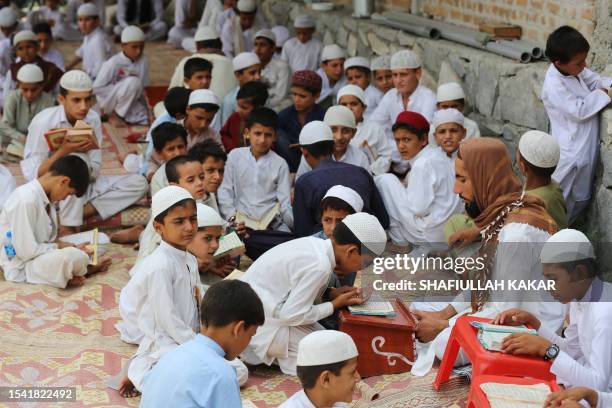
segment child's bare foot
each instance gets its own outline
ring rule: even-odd
[[[98,265],[90,265],[87,267],[88,269],[86,276],[89,277],[97,273],[103,272],[107,271],[110,266],[113,260],[109,257],[101,257],[98,261]]]
[[[108,123],[116,127],[123,128],[128,127],[128,125],[123,118],[122,118],[114,112],[110,114],[108,119]]]
[[[119,386],[119,393],[122,397],[127,398],[132,398],[141,395],[140,391],[137,390],[134,385],[128,377],[127,374],[121,381],[121,382]]]
[[[76,276],[72,278],[67,282],[67,287],[78,287],[84,285],[85,281],[85,277],[83,276]]]
[[[140,225],[136,225],[129,228],[121,230],[111,234],[110,239],[111,242],[121,244],[130,244],[137,243],[139,239],[140,233],[144,230],[144,226]]]

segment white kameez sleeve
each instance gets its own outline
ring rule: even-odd
[[[233,52],[234,51],[233,44],[233,20],[230,18],[225,21],[225,22],[222,28],[220,37],[222,41],[223,47],[222,45],[222,50],[225,56],[231,59],[234,57]]]
[[[235,182],[236,172],[234,160],[232,159],[235,155],[230,154],[226,163],[225,172],[222,182],[217,193],[219,208],[221,215],[225,219],[234,216],[236,212],[236,201]]]
[[[606,93],[598,89],[593,90],[584,98],[578,97],[561,82],[554,81],[552,84],[546,84],[546,98],[559,110],[576,122],[580,122],[589,119],[597,114],[610,103],[611,99]]]
[[[161,0],[154,0],[154,5],[153,3],[154,9],[155,17],[153,21],[152,20],[152,24],[160,22],[164,21],[163,20],[164,10],[163,1]]]
[[[276,78],[276,82],[270,90],[270,96],[268,100],[268,105],[274,107],[284,100],[288,94],[290,85],[290,80],[291,74],[289,66],[285,64],[279,64]]]
[[[95,179],[98,177],[100,173],[102,162],[102,152],[101,148],[103,144],[103,140],[102,125],[99,119],[93,123],[89,125],[94,128],[96,138],[101,149],[92,150],[87,153],[90,163],[92,174],[89,176]]]
[[[612,393],[606,392],[597,391],[598,399],[597,405],[596,408],[601,408],[612,407]]]
[[[369,168],[371,173],[375,175],[386,174],[389,170],[393,151],[393,147],[390,141],[387,137],[382,127],[380,127],[380,134],[375,135],[371,140],[372,144],[371,148],[375,150],[376,156],[375,161],[371,163]]]
[[[93,83],[94,94],[98,94],[100,90],[101,90],[109,86],[113,85],[115,74],[115,67],[116,65],[114,59],[110,59],[102,64]]]
[[[48,157],[49,153],[49,149],[44,136],[44,132],[48,130],[48,124],[38,115],[45,114],[41,112],[36,116],[34,118],[30,124],[24,148],[24,158],[20,163],[21,170],[28,181],[34,180],[38,175],[38,168]]]
[[[435,192],[436,176],[432,169],[428,169],[417,166],[410,171],[410,178],[408,184],[406,197],[408,198],[406,205],[415,216],[422,217],[427,216],[429,213],[435,197]]]
[[[290,326],[298,326],[312,324],[334,313],[332,302],[327,302],[315,305],[313,304],[318,293],[326,284],[328,280],[327,276],[319,270],[306,269],[302,268],[292,281],[292,289],[286,301],[276,316],[280,321],[281,325]]]
[[[279,177],[277,187],[277,199],[280,204],[280,212],[284,223],[291,229],[293,229],[294,220],[293,219],[293,213],[291,205],[291,180],[287,163],[283,159],[279,171]]]
[[[612,78],[603,76],[587,68],[586,67],[580,75],[590,89],[594,90],[595,89],[599,89],[603,88],[607,89],[612,86]]]
[[[17,204],[9,216],[10,222],[10,229],[12,233],[12,239],[14,247],[18,257],[24,261],[29,261],[52,250],[57,249],[57,245],[53,243],[37,242],[36,236],[34,232],[35,225],[33,225],[37,220],[37,209],[33,203]]]
[[[141,79],[143,86],[144,87],[149,86],[150,82],[149,77],[149,63],[148,58],[147,58],[143,56],[142,70],[141,75]],[[143,95],[144,97],[144,93],[143,91]]]

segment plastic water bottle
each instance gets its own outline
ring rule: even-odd
[[[8,230],[5,234],[5,238],[3,243],[4,249],[5,252],[9,260],[16,256],[16,252],[12,242],[12,232]]]

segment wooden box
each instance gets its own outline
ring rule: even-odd
[[[359,352],[358,363],[358,371],[362,377],[367,377],[386,374],[393,374],[411,371],[412,364],[416,359],[415,336],[416,321],[404,304],[397,300],[393,304],[396,313],[396,317],[384,317],[353,315],[347,310],[341,311],[339,317],[339,329],[352,337],[356,344]]]
[[[522,27],[510,24],[491,22],[484,22],[479,25],[479,30],[489,34],[495,39],[520,39],[522,35]]]

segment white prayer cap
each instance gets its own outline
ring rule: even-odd
[[[349,95],[357,97],[365,106],[366,102],[365,91],[356,85],[350,84],[346,85],[340,89],[337,95],[337,100],[340,101],[343,96]]]
[[[385,249],[387,238],[385,231],[377,218],[369,213],[359,212],[347,216],[342,221],[351,231],[360,242],[370,251],[377,255],[382,255]]]
[[[456,109],[453,108],[449,109],[442,109],[435,112],[433,117],[432,124],[434,129],[443,124],[450,123],[454,123],[464,126],[464,115]]]
[[[220,226],[225,227],[226,222],[222,218],[217,211],[216,211],[211,207],[201,203],[197,203],[196,207],[197,209],[197,216],[198,228],[201,228],[211,226]]]
[[[330,197],[334,197],[340,199],[344,201],[351,206],[356,213],[362,211],[364,203],[362,197],[354,190],[348,187],[341,185],[335,185],[328,190],[324,197],[325,198]]]
[[[294,28],[314,28],[316,24],[314,19],[312,16],[307,14],[302,14],[304,15],[299,15],[295,17],[294,24]]]
[[[17,80],[22,83],[38,83],[44,81],[44,75],[42,69],[38,66],[34,64],[25,64],[18,70],[17,75]]]
[[[357,348],[351,336],[343,332],[334,330],[319,330],[311,333],[306,336],[300,341],[298,346],[297,365],[302,367],[309,366],[316,366],[337,363],[349,360],[358,356]]]
[[[254,39],[261,37],[268,39],[276,46],[276,36],[272,30],[268,29],[260,29],[255,35]]]
[[[152,219],[155,219],[159,215],[180,201],[187,199],[193,199],[193,196],[185,189],[181,187],[173,185],[170,185],[159,190],[152,198],[151,210],[152,212]]]
[[[207,89],[201,89],[191,92],[188,101],[188,106],[200,104],[211,104],[216,105],[220,107],[219,100],[215,94],[211,91]]]
[[[403,69],[415,69],[421,67],[421,60],[417,54],[410,50],[402,50],[397,52],[391,57],[390,64],[390,70]]]
[[[195,42],[199,42],[213,40],[218,39],[220,38],[217,32],[212,28],[208,26],[199,27],[195,34],[194,39]]]
[[[333,136],[331,128],[327,124],[322,121],[311,121],[304,126],[300,132],[299,137],[299,144],[302,146],[309,145],[320,142],[325,141],[333,141]]]
[[[36,34],[29,30],[24,30],[15,34],[13,38],[13,46],[15,46],[21,42],[28,41],[32,41],[38,43],[38,38]]]
[[[90,77],[84,72],[80,70],[70,70],[63,74],[60,80],[60,86],[64,89],[71,91],[78,92],[85,92],[93,90],[93,83]]]
[[[321,53],[321,61],[323,62],[335,59],[344,59],[345,55],[344,51],[336,44],[325,45]]]
[[[239,0],[237,4],[237,8],[239,12],[248,13],[254,13],[256,10],[257,6],[255,1],[253,0]]]
[[[234,72],[242,70],[246,68],[261,63],[259,58],[256,53],[250,52],[242,52],[233,58],[232,63]]]
[[[275,34],[276,40],[276,47],[281,48],[282,48],[284,44],[289,38],[289,30],[284,26],[276,26],[272,28],[272,32]]]
[[[343,67],[345,71],[350,68],[357,67],[362,67],[367,69],[370,70],[370,63],[368,59],[363,57],[353,57],[346,60]]]
[[[549,168],[556,167],[560,158],[560,147],[556,139],[548,133],[536,130],[531,130],[522,135],[519,142],[519,151],[522,157],[528,162],[536,167],[545,168]]]
[[[84,3],[78,8],[77,12],[77,16],[80,17],[95,17],[99,16],[99,13],[97,7],[92,3]]]
[[[370,68],[372,71],[379,70],[389,70],[390,68],[390,61],[391,57],[388,55],[383,55],[385,56],[380,56],[376,57],[371,61]]]
[[[342,126],[354,129],[356,129],[356,124],[355,117],[353,113],[350,109],[345,106],[339,105],[329,107],[324,116],[324,122],[329,126]]]
[[[595,259],[595,255],[593,247],[588,238],[580,231],[573,229],[563,229],[554,234],[547,240],[542,249],[540,258],[542,263],[547,264],[563,263],[587,259]]]
[[[465,94],[463,88],[458,83],[454,82],[451,82],[440,85],[437,90],[437,103],[443,102],[465,99]]]
[[[18,18],[17,13],[11,8],[13,7],[5,7],[1,9],[0,10],[0,27],[11,27],[17,24]]]
[[[128,26],[124,28],[121,34],[121,43],[140,42],[145,42],[145,35],[143,31],[139,27],[131,25],[133,26]]]

